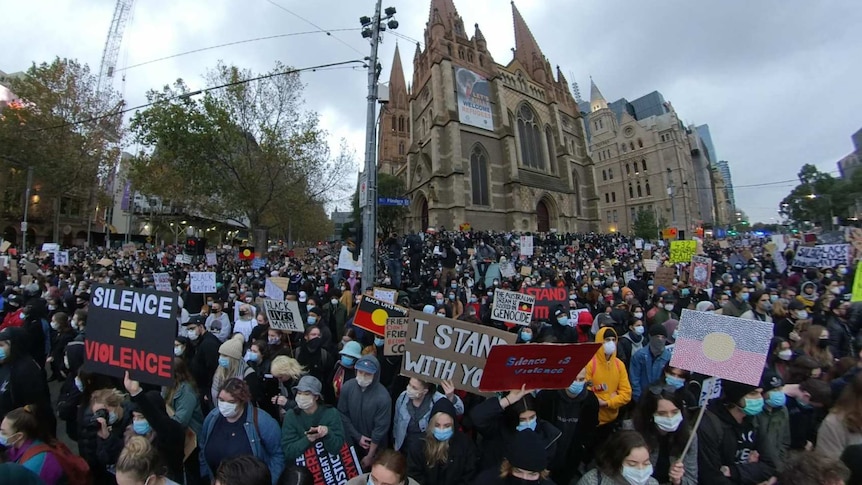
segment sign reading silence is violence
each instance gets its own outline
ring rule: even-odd
[[[570,386],[580,372],[587,364],[601,346],[601,343],[569,344],[560,344],[547,343],[537,344],[499,345],[492,348],[486,363],[479,388],[482,392],[493,392],[519,389],[523,387],[540,389],[564,389]]]
[[[136,289],[111,285],[97,284],[92,287],[85,346],[86,359],[83,367],[85,371],[121,377],[128,371],[132,380],[159,385],[170,385],[172,381],[174,356],[173,351],[174,337],[177,331],[176,311],[178,307],[177,294],[146,289]]]

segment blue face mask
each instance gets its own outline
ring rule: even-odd
[[[575,381],[568,387],[567,391],[573,395],[578,395],[584,390],[586,382],[576,381]]]
[[[4,360],[8,357],[7,356],[5,348],[0,348],[0,360]]]
[[[778,300],[779,296],[780,295],[770,295],[770,301],[771,303],[775,303]]]
[[[151,429],[150,425],[149,425],[148,421],[144,420],[137,420],[133,422],[133,428],[134,432],[138,435],[145,435],[149,433]]]
[[[343,366],[350,367],[354,364],[356,359],[352,357],[346,356],[342,356],[341,358],[341,362]]]
[[[529,429],[535,431],[537,424],[537,419],[535,417],[527,421],[519,423],[515,430],[519,431],[523,431]]]
[[[745,405],[743,408],[743,412],[748,416],[754,416],[759,414],[762,412],[764,405],[764,400],[761,398],[757,398],[753,399],[745,398]]]
[[[448,441],[452,437],[454,433],[454,429],[450,428],[443,430],[436,428],[433,430],[433,434],[436,440],[443,442]]]
[[[317,319],[317,317],[315,316],[308,316],[307,321],[308,325],[313,325],[316,323]]]
[[[798,398],[794,398],[798,406],[802,409],[810,409],[814,407],[809,403],[805,403],[802,399]]]
[[[374,345],[377,347],[382,347],[385,343],[385,339],[377,337],[374,340]]]
[[[228,358],[223,356],[220,356],[218,360],[218,365],[223,368],[227,369],[229,366],[230,362]]]
[[[786,394],[782,391],[773,390],[767,393],[768,397],[766,401],[767,405],[773,408],[778,408],[783,407],[786,403]]]
[[[665,375],[665,381],[667,385],[672,387],[677,390],[685,386],[685,379],[676,376],[670,375]]]
[[[743,301],[748,301],[750,297],[750,294],[747,292],[743,292],[741,296]]]
[[[521,340],[525,342],[530,342],[532,339],[532,333],[522,332],[521,331],[520,336]]]
[[[564,326],[568,325],[569,320],[568,317],[564,316],[560,317],[557,320],[560,325]]]
[[[683,288],[681,291],[681,296],[684,297],[688,297],[690,294],[690,290],[687,288]]]

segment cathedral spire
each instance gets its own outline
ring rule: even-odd
[[[461,37],[466,37],[463,26],[463,22],[458,13],[452,0],[431,0],[429,14],[428,26],[429,28],[435,25],[442,25],[445,32],[452,32]]]
[[[402,93],[406,94],[406,83],[403,70],[399,47],[396,42],[396,46],[390,74],[389,87],[391,101],[397,99],[396,95]]]
[[[512,5],[515,39],[515,58],[530,72],[535,76],[538,69],[544,71],[545,58],[534,37],[522,16],[513,1]]]
[[[595,83],[591,77],[591,86],[590,101],[591,111],[596,111],[600,109],[608,108],[608,104],[604,97]]]

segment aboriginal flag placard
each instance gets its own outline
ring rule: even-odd
[[[364,294],[354,318],[354,325],[362,329],[381,337],[385,336],[385,330],[387,319],[392,318],[403,318],[408,316],[408,309],[397,305],[391,304]]]
[[[254,247],[239,247],[239,260],[244,261],[250,261],[255,258]]]
[[[85,345],[84,371],[122,377],[127,370],[132,379],[151,384],[168,385],[172,383],[174,355],[173,348],[177,327],[178,295],[174,293],[101,284],[96,284],[91,289],[91,296],[88,312],[88,321]]]

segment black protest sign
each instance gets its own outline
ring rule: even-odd
[[[303,455],[297,457],[296,464],[306,468],[311,473],[314,485],[344,485],[350,480],[361,474],[360,462],[353,447],[344,444],[337,454],[330,454],[326,451],[322,440],[317,440],[312,447],[307,449]]]
[[[559,307],[568,315],[569,305],[568,293],[566,287],[528,287],[524,293],[535,297],[535,303],[533,311],[533,318],[537,320],[548,320],[552,318],[555,310]]]
[[[88,312],[88,321],[85,344],[86,358],[83,370],[90,372],[122,377],[127,370],[132,379],[147,383],[169,386],[172,382],[174,354],[174,339],[177,333],[177,321],[178,295],[173,293],[100,284],[91,287],[91,297]]]

